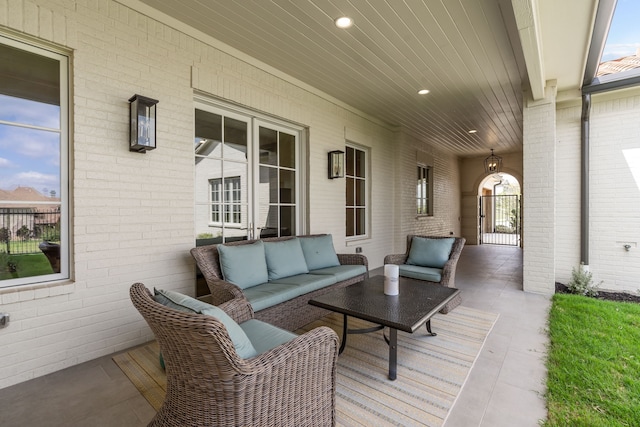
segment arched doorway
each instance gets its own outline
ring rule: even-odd
[[[500,173],[487,176],[480,184],[478,189],[479,211],[479,244],[490,244],[516,246],[521,246],[521,188],[517,179],[512,175],[505,173]]]

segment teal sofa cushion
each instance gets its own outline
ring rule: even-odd
[[[265,255],[268,272],[268,279],[271,281],[282,278],[309,272],[305,259],[298,237],[286,240],[275,242],[264,242],[265,251]]]
[[[261,321],[256,319],[251,319],[242,323],[240,326],[249,338],[258,355],[270,350],[280,345],[290,341],[298,336],[298,335]]]
[[[330,275],[303,274],[279,279],[273,283],[290,285],[296,288],[298,293],[297,295],[301,295],[329,286],[335,284],[337,281],[334,275]]]
[[[299,296],[336,283],[335,277],[330,275],[324,275],[301,274],[299,275],[282,278],[277,280],[244,290],[245,296],[255,311],[258,311],[292,299]]]
[[[268,281],[268,274],[264,244],[261,240],[254,243],[235,246],[218,245],[217,247],[220,257],[220,264],[224,280],[232,283],[243,289],[246,289]]]
[[[434,239],[421,237],[413,237],[409,254],[406,264],[426,267],[439,268],[443,268],[449,258],[455,238]]]
[[[334,248],[331,234],[321,236],[303,237],[299,239],[307,266],[309,270],[315,270],[328,267],[339,266],[340,263]]]
[[[331,275],[335,277],[336,281],[341,281],[346,280],[359,275],[363,274],[367,272],[367,268],[363,265],[340,265],[336,266],[324,268],[312,270],[308,273],[315,275]]]
[[[214,317],[224,325],[233,343],[239,357],[246,359],[254,356],[257,354],[248,337],[239,325],[220,308],[180,293],[172,291],[160,290],[154,290],[154,299],[159,303],[171,308],[181,311],[201,314]]]
[[[244,290],[245,296],[250,303],[254,311],[258,311],[278,304],[289,300],[301,295],[300,290],[295,286],[290,284],[269,282],[261,285]]]
[[[442,278],[442,269],[435,268],[429,267],[424,267],[412,265],[405,265],[399,265],[399,272],[400,276],[429,281],[434,282],[440,282]]]

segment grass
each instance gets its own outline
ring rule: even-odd
[[[36,276],[48,274],[52,274],[53,271],[49,262],[45,255],[41,253],[37,254],[13,255],[8,256],[9,260],[17,265],[17,272],[9,272],[4,269],[0,269],[0,280],[3,280],[15,278]]]
[[[584,426],[595,427],[640,426],[640,304],[599,300],[577,295],[555,294],[549,318],[550,347],[547,365],[548,369],[547,394],[548,420],[544,423],[544,427]]]

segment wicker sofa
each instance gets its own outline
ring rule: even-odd
[[[384,264],[394,264],[399,265],[399,272],[400,276],[423,280],[427,283],[455,288],[455,274],[458,261],[466,240],[460,237],[407,235],[406,253],[387,255],[384,259]],[[449,302],[440,312],[446,314],[461,303],[461,297],[459,293],[458,296]]]
[[[308,304],[309,300],[332,290],[348,286],[368,278],[368,259],[362,254],[336,254],[329,234],[313,235],[281,237],[239,241],[193,248],[191,252],[209,287],[210,295],[202,299],[215,305],[220,305],[232,299],[240,298],[246,300],[255,314],[255,318],[290,331],[294,331],[305,325],[326,315],[329,311]],[[264,250],[265,260],[260,260],[260,250]],[[243,263],[234,267],[234,257]],[[267,277],[264,272],[263,261],[266,265]]]

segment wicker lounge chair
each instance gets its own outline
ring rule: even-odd
[[[448,260],[442,268],[441,279],[439,282],[425,280],[426,283],[455,288],[455,274],[458,260],[460,256],[465,243],[466,239],[459,237],[455,237]],[[432,236],[407,235],[406,253],[400,254],[394,254],[385,256],[384,260],[384,264],[394,264],[401,265],[406,264],[410,254],[412,242],[414,237],[420,237],[430,239],[445,239],[450,237]],[[440,312],[446,314],[461,303],[462,299],[459,293],[456,298],[448,303]],[[404,275],[401,270],[400,275]]]
[[[157,303],[143,284],[137,283],[130,288],[131,300],[150,326],[158,341],[165,361],[167,378],[167,392],[164,404],[148,426],[335,426],[335,388],[338,341],[337,334],[327,327],[316,328],[253,358],[243,359],[238,356],[225,327],[214,317],[177,311]],[[251,319],[253,314],[247,302],[239,299],[233,299],[219,306],[238,323]]]

